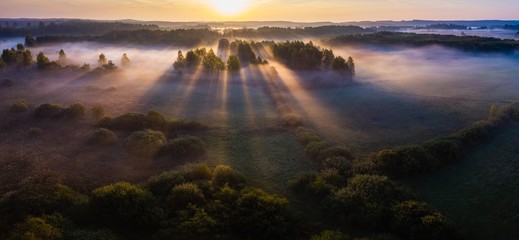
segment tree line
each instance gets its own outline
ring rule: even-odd
[[[519,42],[512,40],[505,40],[487,37],[465,36],[444,35],[430,34],[402,33],[394,32],[379,32],[371,34],[366,34],[346,35],[333,38],[327,42],[334,45],[353,44],[391,45],[418,46],[440,45],[441,46],[459,49],[464,51],[479,52],[512,52],[519,49]]]

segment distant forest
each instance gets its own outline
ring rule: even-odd
[[[503,40],[495,38],[470,36],[459,36],[449,35],[427,34],[406,33],[388,32],[379,32],[372,34],[365,34],[347,35],[336,37],[328,41],[330,43],[335,45],[348,44],[362,44],[385,45],[423,46],[436,45],[459,49],[464,51],[487,52],[511,52],[519,49],[519,42],[512,40]]]

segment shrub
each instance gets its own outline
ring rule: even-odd
[[[314,198],[318,201],[329,195],[334,187],[329,184],[320,176],[314,173],[307,173],[298,176],[297,178],[289,183],[289,188],[295,193],[307,197]]]
[[[33,127],[28,130],[28,136],[32,138],[35,138],[43,134],[44,131],[40,128]]]
[[[244,175],[228,166],[219,165],[214,169],[212,181],[216,186],[222,187],[226,185],[236,189],[243,188],[245,185],[245,179]]]
[[[309,158],[313,160],[317,160],[318,156],[331,146],[327,142],[323,141],[317,141],[315,142],[310,142],[305,148],[305,153]]]
[[[462,143],[458,141],[453,139],[441,139],[428,142],[423,145],[427,152],[433,156],[437,162],[441,163],[445,163],[457,161],[463,157],[463,148]]]
[[[68,119],[77,120],[83,118],[86,114],[86,107],[81,104],[76,104],[78,103],[71,105],[63,111],[63,116]]]
[[[284,126],[294,128],[302,126],[304,124],[304,120],[301,116],[294,114],[285,114],[281,119],[281,124]]]
[[[212,178],[212,170],[208,165],[204,164],[198,164],[194,165],[189,165],[185,167],[182,171],[184,175],[188,181],[207,180],[211,180]]]
[[[319,235],[315,235],[311,237],[311,240],[350,240],[351,238],[339,231],[333,231],[328,230],[321,232]]]
[[[51,118],[58,118],[62,116],[65,109],[63,106],[55,104],[51,104],[47,103],[46,104],[42,104],[35,108],[33,114],[34,117],[38,119]]]
[[[15,113],[20,113],[29,111],[29,103],[27,100],[23,99],[20,99],[15,101],[10,105],[9,110],[10,112]]]
[[[164,131],[167,127],[167,122],[165,116],[159,112],[152,110],[148,112],[145,118],[145,126],[150,129],[156,130],[160,130]]]
[[[91,204],[92,209],[102,221],[106,223],[128,227],[141,227],[145,229],[157,225],[163,216],[163,210],[156,208],[151,194],[147,191],[139,187],[126,182],[119,182],[114,184],[98,188],[92,191]]]
[[[353,154],[347,149],[343,147],[330,147],[326,149],[325,149],[322,151],[320,153],[316,158],[317,161],[319,162],[323,162],[325,159],[335,157],[341,157],[350,160],[354,159]]]
[[[190,204],[199,205],[204,203],[205,199],[204,195],[202,191],[196,184],[190,183],[185,183],[176,186],[172,189],[168,198],[168,202],[171,208],[178,210],[186,207]]]
[[[139,131],[135,132],[128,136],[125,142],[125,147],[129,152],[138,156],[146,157],[150,157],[155,155],[166,141],[166,139],[163,133],[158,131],[150,130],[143,131]]]
[[[117,142],[117,138],[116,134],[109,130],[104,128],[99,128],[101,129],[98,129],[89,135],[88,139],[88,143],[92,145],[99,146],[107,146],[115,144]]]
[[[92,106],[91,113],[92,111],[92,116],[95,120],[99,120],[105,116],[105,111],[103,107],[98,105],[93,107]]]
[[[171,171],[169,172],[164,172],[157,176],[154,176],[149,179],[146,184],[147,187],[153,195],[158,197],[164,199],[170,194],[172,188],[178,185],[182,184],[186,182],[186,180],[183,174],[179,172],[175,171]]]
[[[460,239],[459,235],[451,223],[450,224],[442,214],[434,210],[428,205],[424,203],[413,201],[406,201],[394,205],[391,209],[393,213],[392,214],[391,226],[392,232],[405,239],[451,239]]]
[[[320,136],[313,131],[309,129],[301,127],[298,127],[295,132],[298,140],[303,146],[305,146],[312,142],[318,142],[322,140]]]
[[[46,219],[38,217],[29,217],[20,225],[13,231],[8,239],[21,239],[19,240],[32,239],[55,240],[63,238],[63,233],[58,227],[54,226],[46,221]]]
[[[332,156],[334,157],[329,157],[322,161],[321,164],[324,169],[336,169],[340,175],[346,177],[344,178],[348,178],[352,176],[353,172],[353,165],[352,160],[345,158],[341,156]]]
[[[169,156],[177,158],[192,157],[198,157],[204,155],[206,150],[204,145],[202,141],[198,138],[192,136],[188,136],[184,137],[181,137],[171,140],[160,148],[160,155],[165,156]]]
[[[429,154],[421,145],[412,146],[398,149],[390,149],[382,150],[372,157],[372,160],[376,169],[383,174],[388,174],[392,176],[410,176],[419,173],[431,171],[437,168],[439,164],[434,157]]]
[[[348,186],[339,190],[334,193],[328,206],[328,212],[338,220],[343,223],[352,223],[362,227],[371,228],[382,229],[389,224],[392,206],[397,203],[405,200],[409,198],[409,192],[402,188],[385,176],[369,175],[355,175],[349,182]]]
[[[98,122],[98,126],[102,128],[106,128],[112,130],[132,131],[136,131],[143,130],[145,126],[146,119],[144,114],[136,113],[127,113],[122,115],[121,115],[114,118],[110,117],[104,117]]]

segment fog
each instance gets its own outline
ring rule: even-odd
[[[251,128],[275,125],[279,117],[279,109],[290,107],[309,124],[334,141],[368,151],[390,145],[405,144],[427,139],[459,129],[485,117],[491,104],[505,104],[519,98],[519,83],[518,54],[475,54],[439,47],[414,48],[364,47],[332,47],[336,55],[352,56],[356,64],[356,78],[352,81],[320,87],[307,83],[316,81],[322,83],[343,81],[336,75],[323,72],[295,72],[272,60],[268,51],[256,49],[272,63],[267,66],[242,68],[241,73],[233,75],[226,73],[209,76],[197,70],[193,73],[180,73],[173,71],[172,65],[180,49],[185,53],[188,49],[179,47],[146,47],[129,45],[123,46],[83,42],[47,45],[30,49],[35,57],[38,52],[43,52],[52,60],[57,60],[59,50],[63,48],[68,57],[68,64],[89,64],[95,69],[100,52],[119,67],[117,72],[103,74],[68,72],[55,73],[38,71],[18,72],[9,72],[5,75],[20,83],[18,87],[2,92],[5,104],[14,99],[24,98],[35,104],[53,102],[66,105],[77,102],[90,106],[101,105],[111,114],[155,109],[165,113],[168,117],[198,119],[219,127],[230,128]],[[120,67],[120,58],[125,52],[133,64],[127,68]],[[19,39],[1,41],[3,48],[14,46]],[[278,103],[280,96],[290,101]],[[272,74],[272,66],[276,69],[276,74]]]

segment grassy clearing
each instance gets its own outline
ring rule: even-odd
[[[519,181],[519,151],[517,147],[519,143],[519,123],[498,133],[486,143],[469,152],[465,160],[450,166],[441,171],[434,174],[415,179],[408,183],[420,196],[454,220],[462,230],[466,232],[470,239],[519,239],[519,201]]]

